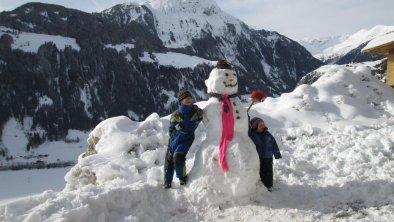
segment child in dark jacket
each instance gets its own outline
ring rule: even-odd
[[[185,164],[186,156],[194,140],[194,132],[198,126],[198,125],[203,119],[203,111],[197,106],[193,104],[192,96],[190,92],[186,90],[181,90],[178,94],[178,100],[179,104],[177,110],[173,112],[170,118],[169,133],[170,137],[165,159],[164,172],[164,186],[166,189],[171,188],[171,184],[173,179],[174,171],[179,179],[181,185],[185,185],[187,181],[186,168]]]
[[[250,122],[248,134],[256,146],[260,161],[260,177],[264,185],[268,191],[272,192],[273,180],[273,155],[276,159],[280,159],[282,157],[276,142],[275,138],[268,132],[268,128],[265,125],[264,121],[259,118],[255,117],[250,120]]]

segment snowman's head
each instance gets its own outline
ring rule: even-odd
[[[236,72],[235,72],[225,60],[220,60],[222,61],[219,61],[216,67],[210,72],[209,77],[205,82],[206,85],[208,89],[207,92],[209,93],[230,94],[228,95],[234,94],[238,92],[238,81]]]

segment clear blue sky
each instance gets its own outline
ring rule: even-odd
[[[275,31],[296,40],[306,37],[314,38],[347,34],[352,34],[362,29],[369,29],[377,25],[394,25],[394,0],[215,0],[223,10],[246,23],[253,28],[258,29],[265,29]],[[147,0],[41,0],[40,2],[56,4],[89,12],[94,12],[101,11],[116,4],[127,2],[143,2]],[[32,1],[26,0],[0,0],[0,11],[7,10],[11,10],[23,4]]]

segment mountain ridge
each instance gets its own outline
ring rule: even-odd
[[[334,64],[344,64],[356,62],[374,61],[382,59],[383,57],[379,55],[372,55],[360,50],[370,41],[375,38],[394,32],[394,26],[377,25],[369,29],[362,29],[352,34],[340,36],[329,37],[325,37],[314,39],[305,39],[298,42],[308,49],[314,56],[325,63]]]
[[[232,63],[239,76],[240,94],[246,94],[255,89],[265,90],[273,96],[292,90],[302,76],[320,66],[321,62],[314,58],[298,43],[276,32],[250,29],[238,19],[236,24],[222,19],[220,35],[216,35],[207,24],[195,19],[196,14],[186,14],[191,32],[199,35],[185,35],[178,39],[176,33],[184,29],[170,29],[172,22],[167,26],[159,26],[167,21],[177,21],[176,27],[181,27],[181,20],[164,19],[157,21],[157,14],[144,5],[130,4],[117,5],[100,13],[88,13],[55,5],[39,3],[28,3],[12,11],[0,13],[0,26],[5,27],[0,33],[0,72],[3,77],[0,83],[0,96],[3,102],[0,106],[2,114],[0,125],[4,125],[10,118],[15,118],[22,123],[24,118],[31,117],[32,123],[25,132],[28,142],[27,149],[34,147],[41,142],[48,140],[56,140],[64,138],[69,129],[89,130],[102,120],[114,116],[124,115],[136,120],[143,119],[154,112],[164,115],[176,107],[176,92],[182,88],[189,88],[197,101],[207,98],[204,82],[213,66],[210,62],[225,58]],[[60,48],[56,42],[43,40],[38,44],[36,53],[28,52],[15,42],[22,42],[26,47],[34,42],[26,36],[35,36],[32,34],[41,34],[50,39],[55,37],[69,41],[75,41],[76,46]],[[173,66],[187,59],[188,66]],[[39,104],[48,97],[53,103]],[[164,30],[167,35],[160,36],[160,30]],[[203,10],[199,15],[207,17]],[[183,17],[183,28],[187,26]],[[205,27],[197,27],[204,23]],[[34,137],[39,139],[32,142]],[[171,30],[174,35],[172,41]]]

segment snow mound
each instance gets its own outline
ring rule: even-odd
[[[155,113],[143,122],[135,122],[125,117],[110,118],[102,122],[91,132],[90,136],[99,138],[95,148],[98,153],[84,158],[80,157],[77,165],[66,175],[67,187],[60,193],[47,192],[0,206],[0,221],[262,221],[266,220],[281,221],[391,221],[394,215],[394,90],[371,76],[369,69],[363,66],[353,67],[332,65],[322,67],[317,71],[326,73],[312,85],[301,85],[292,92],[277,98],[268,98],[262,103],[255,105],[250,112],[252,117],[258,116],[264,119],[271,132],[275,137],[281,150],[283,158],[274,163],[274,189],[272,193],[266,191],[260,182],[257,186],[257,190],[246,196],[235,198],[231,196],[205,190],[201,178],[197,179],[202,183],[191,184],[182,187],[175,183],[172,189],[164,190],[161,186],[161,174],[167,141],[168,116],[161,118]],[[191,169],[198,160],[194,158],[206,136],[204,127],[201,123],[196,132],[196,139],[187,157],[187,168]],[[203,109],[207,102],[200,102],[199,106]],[[209,179],[210,175],[206,175],[206,182],[214,183]]]
[[[163,159],[168,138],[166,134],[169,122],[164,119],[160,119],[158,115],[154,113],[143,122],[135,122],[124,116],[110,118],[97,125],[93,131],[89,134],[89,138],[98,138],[98,142],[95,145],[96,154],[85,157],[80,156],[77,164],[65,177],[68,190],[75,189],[88,184],[107,185],[111,186],[114,181],[122,186],[128,184],[139,182],[149,183],[151,182],[158,183],[161,179],[161,166],[165,163]]]
[[[356,65],[348,67],[337,65],[328,65],[320,68],[314,72],[325,74],[311,85],[301,85],[292,92],[283,94],[278,98],[267,98],[264,103],[255,105],[252,111],[252,115],[260,115],[268,122],[268,126],[276,128],[283,128],[300,127],[307,125],[311,127],[324,129],[326,127],[334,125],[343,126],[351,125],[368,122],[374,122],[379,118],[386,118],[393,115],[394,109],[393,89],[381,82],[371,75],[371,71],[369,67],[361,65]]]

